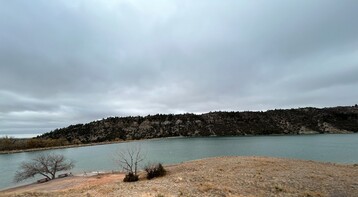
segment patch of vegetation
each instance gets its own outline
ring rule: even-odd
[[[28,149],[41,148],[52,147],[69,145],[69,143],[66,139],[62,138],[56,139],[39,139],[35,138],[27,139],[20,139],[6,136],[0,138],[0,151],[22,150]]]
[[[159,164],[151,165],[147,165],[145,168],[146,173],[147,171],[147,179],[152,179],[152,178],[164,176],[166,173],[166,171],[161,163],[157,163]]]
[[[125,182],[135,182],[139,180],[139,176],[134,174],[130,172],[131,173],[126,174],[124,179],[122,180]]]

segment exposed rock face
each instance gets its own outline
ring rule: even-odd
[[[343,133],[358,132],[358,106],[352,107],[345,107],[325,108],[321,109],[315,108],[304,108],[284,110],[272,110],[265,112],[212,112],[200,115],[191,114],[165,115],[161,114],[143,117],[113,117],[84,124],[72,125],[66,128],[58,129],[48,133],[43,134],[40,138],[65,138],[69,141],[79,140],[83,143],[109,141],[117,139],[127,140],[134,139],[143,139],[178,136],[228,136],[251,135],[288,134],[336,133]]]

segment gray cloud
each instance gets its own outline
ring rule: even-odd
[[[306,106],[318,107],[355,104],[358,93],[358,51],[358,3],[352,0],[274,1],[237,1],[233,0],[215,1],[208,0],[190,1],[149,1],[138,0],[104,1],[89,0],[64,1],[60,0],[50,1],[40,0],[32,1],[0,1],[0,133],[23,132],[38,133],[73,124],[85,122],[110,116],[142,115],[162,113],[204,112],[216,110],[260,110]]]

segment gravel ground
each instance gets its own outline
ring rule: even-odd
[[[44,184],[37,184],[19,188],[3,191],[0,196],[66,196],[70,197],[75,196],[100,196],[185,196],[301,196],[358,196],[358,165],[342,165],[331,163],[324,163],[309,161],[263,157],[220,157],[192,161],[170,166],[165,166],[168,172],[166,176],[149,180],[144,179],[145,174],[142,172],[140,181],[133,183],[126,183],[122,182],[123,174],[107,174],[89,177],[71,177],[48,182]]]

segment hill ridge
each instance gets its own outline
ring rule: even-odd
[[[144,116],[112,117],[83,124],[71,125],[65,128],[57,129],[39,136],[38,138],[53,139],[58,139],[63,138],[72,143],[88,143],[121,140],[145,139],[166,137],[185,136],[230,136],[253,135],[290,134],[331,133],[353,133],[358,132],[358,105],[350,106],[323,108],[316,108],[310,107],[291,109],[280,109],[270,110],[263,112],[252,111],[236,112],[225,112],[219,111],[200,114],[194,114],[190,113],[182,114],[160,114]]]

